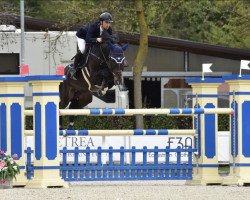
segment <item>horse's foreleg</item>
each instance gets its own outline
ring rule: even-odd
[[[74,121],[76,117],[77,116],[69,116],[69,123],[67,129],[72,130],[74,129]]]
[[[62,122],[62,116],[59,116],[59,129],[62,130],[63,129]]]
[[[107,90],[107,88],[105,91],[106,82],[104,78],[103,77],[102,83],[100,88],[97,92],[98,96],[102,96],[106,94]]]
[[[72,115],[74,116],[69,116],[69,121],[68,128],[66,129],[73,130],[74,128],[74,123],[76,116]],[[78,100],[72,100],[70,104],[69,109],[79,109],[80,107],[79,108],[79,104]]]
[[[60,91],[60,97],[59,108],[62,109],[66,108],[68,105],[70,101],[70,98],[73,98],[74,93],[73,92],[68,85],[68,82],[67,81],[63,81],[65,82],[61,83],[59,87]],[[63,129],[63,121],[62,116],[59,116],[59,129]]]

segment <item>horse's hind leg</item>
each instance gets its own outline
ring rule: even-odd
[[[73,98],[74,93],[73,92],[69,86],[68,87],[68,82],[64,81],[64,82],[60,84],[59,88],[60,92],[60,97],[59,108],[62,109],[66,108],[68,105],[70,101],[70,98]],[[63,129],[63,125],[62,125],[63,123],[62,116],[59,116],[59,128],[62,129]]]
[[[69,124],[67,128],[67,129],[72,130],[74,129],[74,121],[76,117],[77,116],[71,115],[69,117]],[[79,101],[74,99],[75,100],[72,100],[70,104],[69,109],[79,109],[80,108],[79,105]]]

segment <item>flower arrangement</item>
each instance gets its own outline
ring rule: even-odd
[[[16,178],[16,175],[21,172],[20,171],[19,165],[14,160],[18,158],[17,154],[15,154],[12,156],[5,154],[5,152],[4,151],[0,151],[0,183],[3,182],[4,182],[8,179],[11,179]]]

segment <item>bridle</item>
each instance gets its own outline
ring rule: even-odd
[[[111,67],[111,62],[112,60],[116,62],[117,65],[118,63],[119,70],[122,71],[122,64],[125,59],[124,53],[113,53],[110,51],[108,58],[108,60],[106,57],[103,51],[102,45],[100,45],[100,47],[101,57],[98,56],[91,51],[90,54],[92,56],[97,59],[100,63],[98,64],[103,65],[103,63],[107,65],[110,71],[113,73],[112,66]],[[120,56],[115,56],[115,55],[119,55]]]

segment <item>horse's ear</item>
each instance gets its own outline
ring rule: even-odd
[[[111,51],[113,51],[115,47],[114,46],[111,42],[108,42],[108,46]]]
[[[125,51],[127,49],[128,45],[129,44],[126,44],[122,46],[122,50]]]

